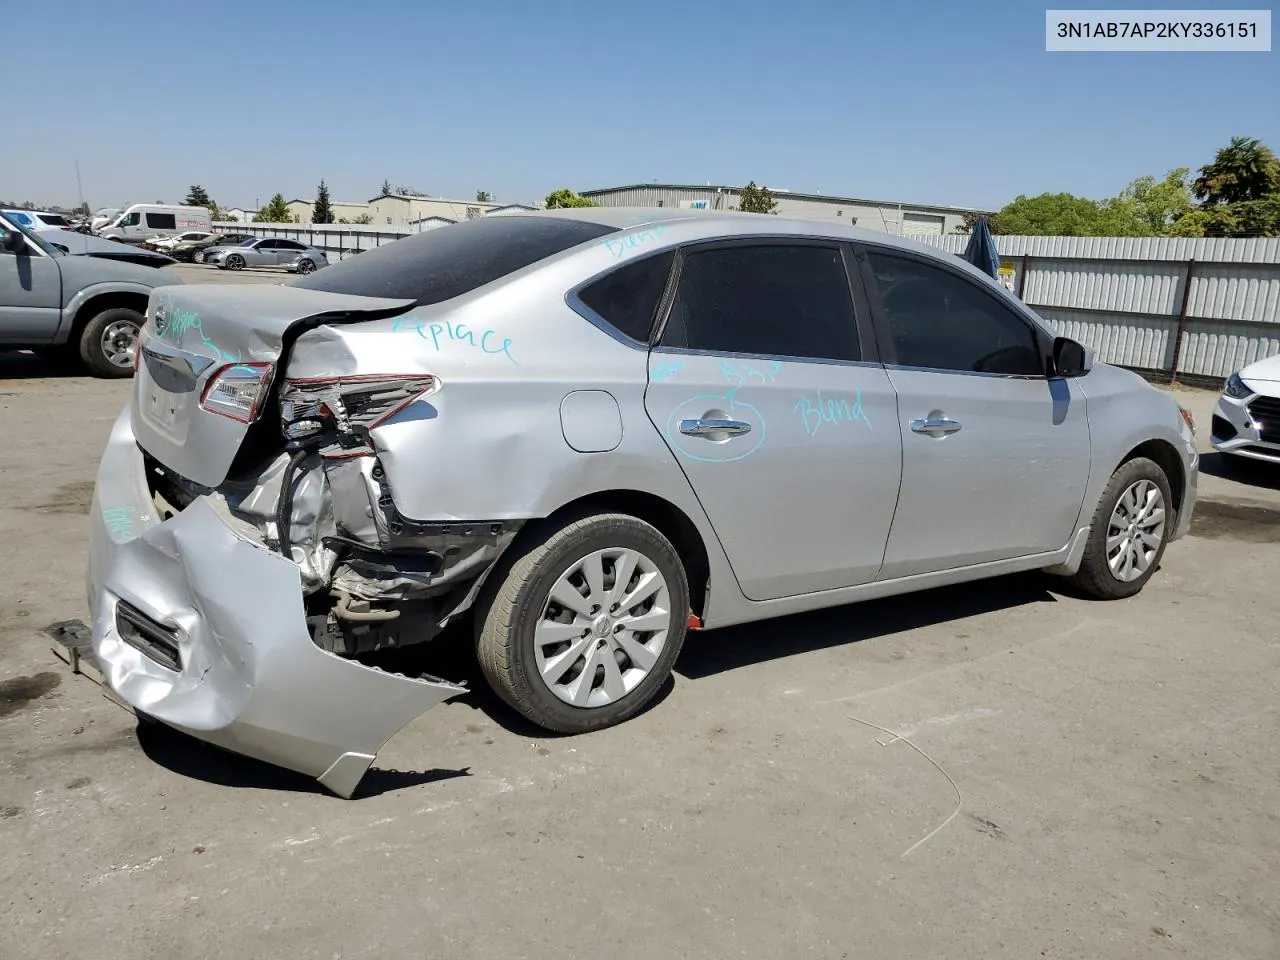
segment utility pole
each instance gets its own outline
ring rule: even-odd
[[[87,208],[85,201],[81,179],[80,170],[78,162],[78,157],[75,160],[75,167],[78,191],[81,208]]]

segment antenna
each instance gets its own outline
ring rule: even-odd
[[[79,165],[77,157],[75,160],[75,167],[80,204],[82,209],[87,208],[84,197]]]

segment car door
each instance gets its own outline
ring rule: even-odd
[[[282,239],[277,240],[276,263],[279,265],[286,265],[294,262],[305,248],[302,244],[291,240]]]
[[[681,250],[676,270],[678,275],[657,343],[650,355],[646,410],[684,472],[713,525],[745,597],[766,600],[840,588],[874,580],[881,566],[899,484],[901,443],[896,427],[896,398],[885,371],[876,358],[870,328],[860,325],[844,247],[839,243],[763,238],[694,245]]]
[[[33,345],[52,341],[57,331],[61,315],[61,272],[55,258],[48,256],[34,245],[29,238],[25,238],[26,244],[24,251],[14,253],[0,246],[0,342],[14,344]],[[16,230],[0,221],[0,238]]]
[[[979,279],[928,256],[870,246],[859,249],[858,255],[889,377],[897,393],[902,444],[902,483],[880,578],[887,579],[1048,552],[1064,547],[1074,532],[1091,464],[1086,401],[1076,381],[1045,376],[1051,338]]]
[[[248,250],[249,255],[246,260],[250,266],[276,266],[279,261],[279,241],[273,238],[268,238],[260,241]]]

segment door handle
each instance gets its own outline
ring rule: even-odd
[[[749,433],[751,428],[749,423],[743,421],[724,419],[682,419],[679,423],[679,429],[681,433],[692,436],[713,436],[717,434],[726,434],[731,437]]]
[[[959,431],[962,425],[959,421],[943,418],[913,419],[910,424],[912,431],[918,433],[936,437],[941,437]]]

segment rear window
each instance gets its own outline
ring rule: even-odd
[[[68,222],[63,216],[55,214],[37,214],[38,217],[44,224],[52,226],[69,226]]]
[[[614,227],[592,222],[546,217],[513,217],[482,217],[407,237],[344,260],[294,282],[297,287],[341,294],[415,300],[419,306],[450,300],[570,248],[617,231]]]

